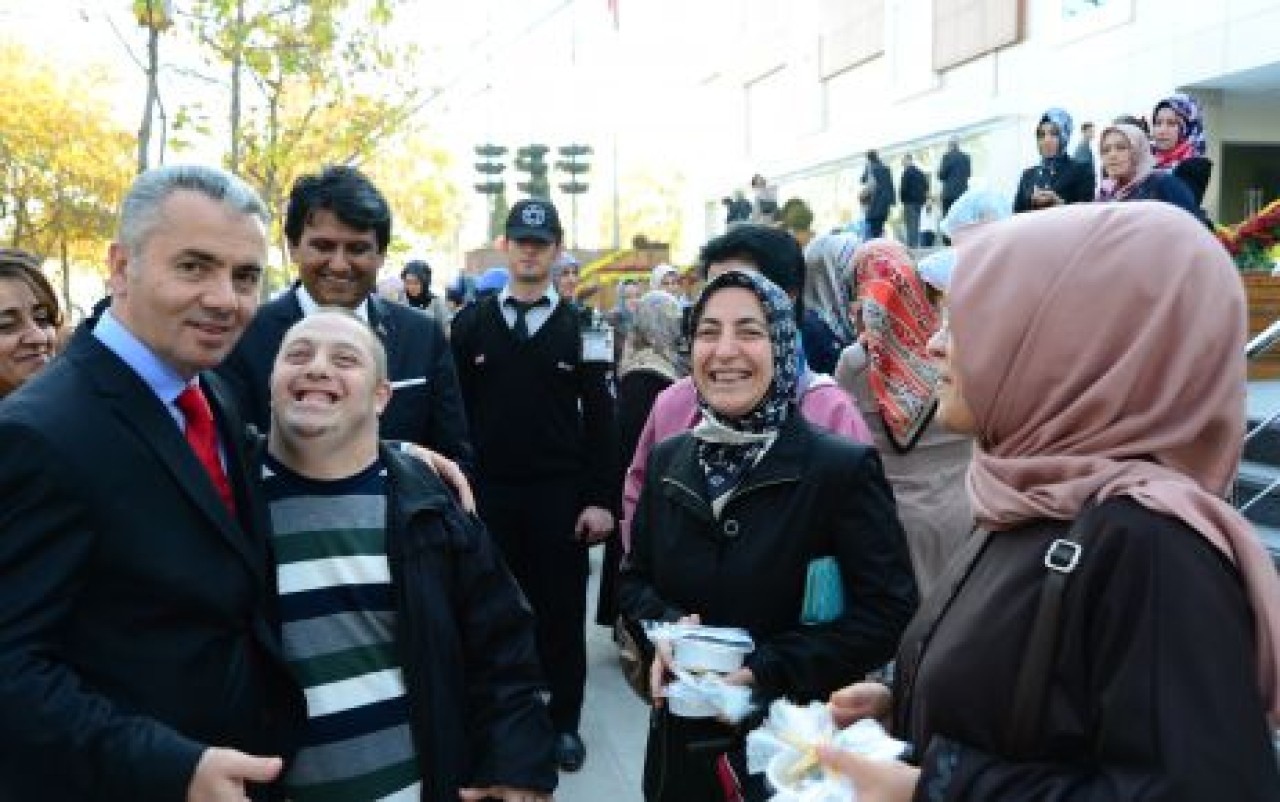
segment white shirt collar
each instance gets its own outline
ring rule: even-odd
[[[553,283],[549,283],[540,297],[549,299],[548,307],[552,309],[558,304],[559,298]],[[500,306],[505,308],[507,299],[514,297],[510,290],[510,283],[499,292],[498,301]]]
[[[301,308],[304,317],[308,317],[318,311],[320,307],[300,282],[295,289],[295,296]],[[369,323],[368,302],[367,297],[353,310],[356,315],[366,323]]]

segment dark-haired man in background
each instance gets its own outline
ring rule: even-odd
[[[419,310],[380,299],[373,290],[391,238],[392,214],[386,199],[372,181],[355,168],[333,165],[316,174],[300,176],[291,189],[284,228],[291,258],[301,279],[287,292],[261,307],[239,344],[218,371],[235,386],[244,418],[265,433],[270,423],[269,374],[285,333],[294,323],[324,306],[349,308],[368,323],[387,348],[393,396],[381,417],[380,432],[382,438],[416,443],[439,452],[469,470],[474,463],[453,359],[441,326]]]

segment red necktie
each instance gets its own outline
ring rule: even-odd
[[[185,418],[185,436],[195,455],[204,468],[222,501],[234,519],[236,510],[233,494],[219,455],[217,435],[211,409],[197,382],[186,387],[176,400],[176,404]]]

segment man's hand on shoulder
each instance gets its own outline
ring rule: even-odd
[[[263,784],[273,782],[282,771],[283,761],[278,757],[256,757],[232,749],[208,748],[201,756],[188,787],[187,802],[242,802],[248,800],[247,783]]]
[[[465,474],[457,463],[437,452],[407,441],[400,441],[401,450],[411,455],[431,468],[457,495],[460,506],[468,513],[476,513],[476,504],[474,494]]]

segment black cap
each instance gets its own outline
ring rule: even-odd
[[[540,199],[526,199],[518,202],[512,207],[506,222],[505,235],[509,240],[534,239],[550,243],[557,243],[562,240],[563,230],[555,206],[548,201]]]

